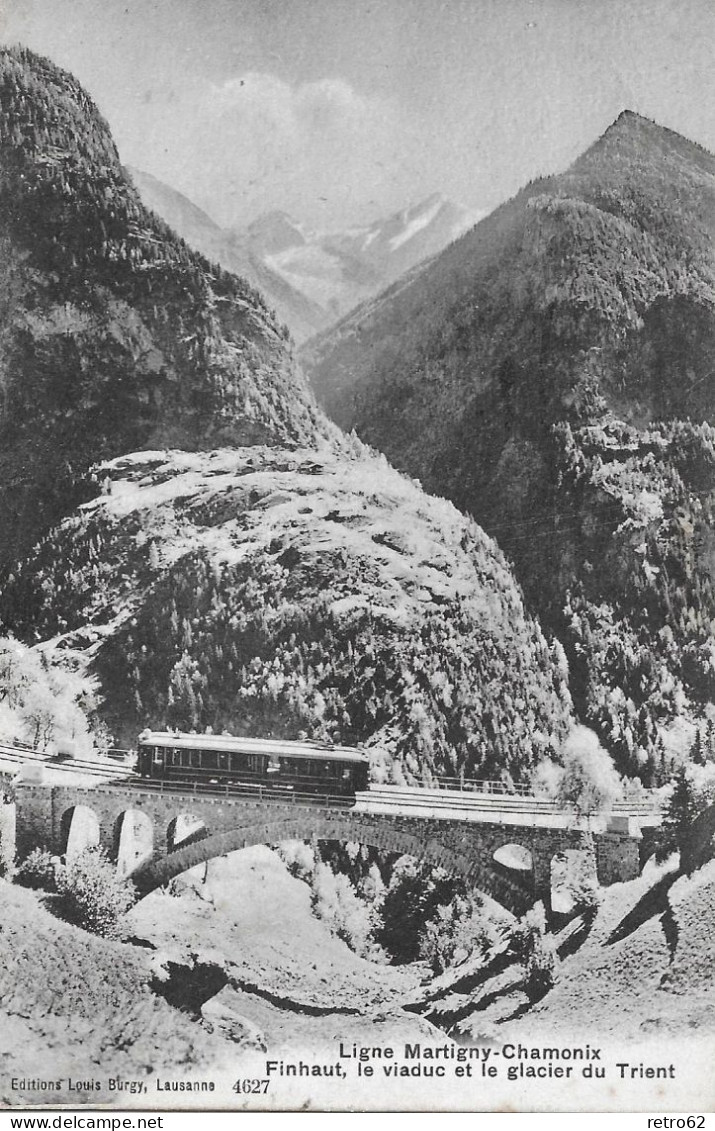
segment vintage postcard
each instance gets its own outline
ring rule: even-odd
[[[0,1107],[147,1111],[712,1112],[714,1105],[715,831],[715,122],[710,95],[715,9],[701,0],[105,0],[4,0],[0,23]]]

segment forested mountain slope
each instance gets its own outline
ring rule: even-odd
[[[134,168],[129,168],[129,173],[145,205],[156,213],[193,248],[231,272],[247,280],[274,310],[278,318],[287,325],[295,341],[302,341],[330,323],[325,310],[287,282],[280,274],[272,270],[241,233],[222,228],[185,196],[149,174]]]
[[[715,442],[715,252],[715,159],[700,146],[626,111],[566,173],[532,183],[434,260],[313,342],[305,360],[319,397],[336,420],[382,450],[398,465],[475,516],[512,558],[526,594],[567,646],[577,704],[620,755],[622,768],[641,768],[656,755],[660,728],[682,712],[695,717],[714,696],[713,625]]]
[[[73,78],[23,50],[0,54],[1,135],[0,216],[5,250],[0,318],[0,521],[3,527],[0,634],[12,634],[96,681],[100,714],[118,741],[129,746],[147,724],[296,737],[301,733],[384,747],[388,756],[374,771],[428,780],[436,772],[524,776],[543,754],[556,751],[572,720],[564,658],[525,612],[520,591],[498,548],[474,523],[404,479],[324,419],[291,361],[289,347],[260,298],[246,283],[201,259],[144,209],[121,168],[109,132]]]
[[[360,447],[352,458],[260,447],[204,453],[135,453],[101,467],[102,493],[49,536],[3,590],[0,617],[24,635],[52,639],[57,650],[99,676],[106,700],[103,714],[120,742],[133,742],[144,725],[295,737],[299,735],[381,746],[389,756],[374,769],[383,779],[395,760],[398,779],[430,781],[432,773],[523,777],[544,754],[556,752],[572,718],[561,649],[551,649],[534,619],[529,617],[502,554],[477,526],[444,501],[433,499]]]
[[[326,430],[287,352],[283,333],[256,290],[200,257],[144,207],[122,168],[107,126],[78,82],[54,65],[22,49],[0,51],[0,441],[0,566],[26,550],[37,536],[86,494],[82,479],[90,463],[138,447],[167,443],[202,448],[220,442],[312,442]]]

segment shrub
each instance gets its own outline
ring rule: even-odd
[[[481,896],[467,887],[464,881],[448,875],[443,869],[426,866],[409,857],[403,857],[396,862],[382,900],[376,907],[382,922],[374,934],[397,965],[421,960],[429,963],[434,973],[439,973],[478,954],[485,955],[498,939],[499,925],[485,908]]]
[[[455,884],[442,869],[433,869],[420,864],[411,857],[402,857],[395,864],[381,907],[382,924],[376,932],[376,940],[389,954],[394,962],[398,964],[413,962],[421,958],[420,937],[431,919],[437,915],[439,906],[448,906],[455,894]]]
[[[114,867],[101,850],[88,849],[76,857],[59,872],[57,886],[62,899],[62,910],[68,920],[88,931],[107,937],[115,937],[119,934],[118,921],[134,902],[134,892],[132,886],[120,880]]]
[[[328,864],[317,862],[311,882],[313,913],[321,920],[356,953],[363,957],[379,960],[382,955],[373,938],[374,918],[369,904],[358,895],[350,881],[344,874],[334,873]]]
[[[483,908],[476,906],[474,900],[457,895],[450,904],[439,906],[434,916],[426,924],[419,938],[421,959],[429,962],[435,975],[442,973],[448,968],[465,961],[476,954],[486,955],[497,940],[498,934],[496,927],[489,919]]]
[[[0,636],[0,732],[44,750],[73,750],[79,755],[90,756],[94,745],[87,714],[94,706],[93,688],[91,682],[63,668],[44,655],[10,637]]]
[[[57,867],[56,860],[48,850],[37,846],[19,865],[15,878],[16,882],[21,885],[34,890],[39,889],[53,893],[56,889],[56,883]]]
[[[569,887],[569,893],[573,902],[573,912],[589,920],[594,918],[600,905],[602,897],[602,890],[597,880],[589,877],[578,877],[573,880]]]
[[[311,884],[316,867],[315,850],[313,846],[300,841],[285,841],[276,846],[277,853],[286,865],[290,874],[296,878]]]
[[[574,808],[578,815],[587,815],[607,809],[622,792],[622,784],[609,755],[603,748],[594,732],[583,726],[573,728],[562,747],[563,771],[557,788],[556,799],[562,806]]]
[[[511,950],[514,956],[525,968],[526,991],[532,1002],[538,1001],[553,987],[556,977],[557,957],[553,940],[547,933],[543,905],[540,904],[526,912],[515,928],[511,938]]]

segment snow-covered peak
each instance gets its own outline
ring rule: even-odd
[[[304,245],[311,237],[311,233],[284,211],[275,210],[260,215],[248,227],[247,234],[250,245],[259,254],[272,255],[291,248]]]
[[[414,208],[409,210],[404,214],[406,222],[401,232],[389,239],[389,246],[393,250],[401,246],[434,221],[447,202],[439,194],[435,195]]]

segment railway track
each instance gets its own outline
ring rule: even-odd
[[[565,812],[556,801],[525,794],[464,792],[442,789],[432,789],[420,787],[372,786],[369,791],[358,795],[358,799],[397,807],[404,806],[427,808],[445,808],[528,815],[536,813],[551,814]],[[633,802],[623,801],[615,802],[608,811],[614,814],[626,816],[635,816],[659,813],[661,808],[655,799],[650,798]]]
[[[127,767],[111,761],[102,762],[86,759],[71,758],[64,761],[56,760],[52,757],[37,751],[0,744],[0,762],[18,766],[18,769],[26,765],[34,765],[57,771],[107,778],[126,779],[133,780],[135,774]]]
[[[455,813],[492,815],[497,820],[501,817],[555,816],[566,812],[555,801],[519,792],[495,792],[493,783],[485,783],[485,793],[477,790],[478,782],[469,782],[469,789],[374,785],[367,790],[358,792],[353,799],[337,795],[321,795],[259,785],[253,786],[245,784],[205,785],[195,780],[177,781],[158,781],[139,777],[134,770],[116,763],[73,758],[66,761],[57,761],[40,752],[0,744],[0,761],[20,768],[24,765],[38,765],[57,772],[94,778],[107,787],[114,785],[158,793],[185,794],[192,793],[219,798],[248,798],[288,802],[296,805],[350,809],[356,805],[363,810],[446,810]],[[633,802],[621,801],[614,803],[609,812],[615,815],[638,817],[658,816],[661,807],[653,796]]]

